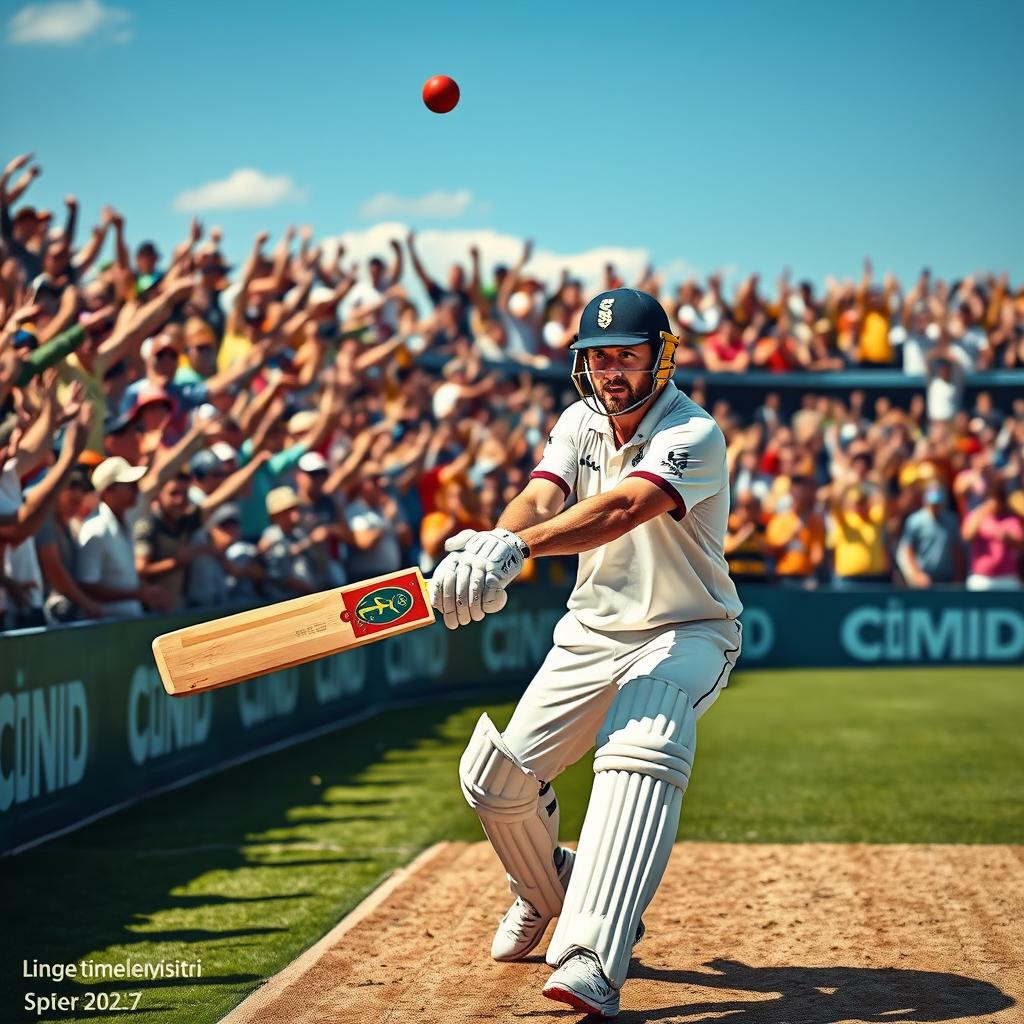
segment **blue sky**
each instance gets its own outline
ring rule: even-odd
[[[428,4],[186,2],[170,4],[74,0],[59,5],[4,3],[0,85],[6,98],[2,118],[5,155],[32,149],[45,168],[30,197],[53,208],[69,190],[78,194],[88,220],[109,200],[127,213],[131,241],[153,236],[166,250],[184,234],[189,214],[178,207],[212,198],[253,194],[238,170],[254,169],[256,190],[279,198],[275,206],[203,210],[203,221],[224,226],[229,257],[240,259],[256,230],[310,222],[320,235],[367,231],[377,219],[430,229],[435,257],[460,249],[468,232],[486,231],[485,259],[505,258],[512,237],[532,236],[553,262],[604,247],[630,265],[648,255],[675,280],[689,268],[761,272],[772,281],[785,264],[800,278],[858,275],[863,255],[907,278],[927,263],[943,276],[990,268],[1024,277],[1024,103],[1019,66],[1024,4],[997,1],[975,9],[961,3],[680,3],[631,9],[622,3]],[[424,78],[443,71],[459,80],[463,100],[452,115],[432,115],[418,99]]]

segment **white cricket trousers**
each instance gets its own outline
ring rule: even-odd
[[[570,611],[556,625],[553,636],[554,646],[519,701],[502,739],[514,756],[539,779],[549,783],[591,749],[616,698],[632,679],[652,676],[671,683],[687,694],[695,719],[704,714],[724,688],[740,654],[742,630],[738,620],[706,620],[653,630],[609,633],[588,629]]]

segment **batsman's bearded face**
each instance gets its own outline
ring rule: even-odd
[[[597,395],[610,413],[616,413],[635,405],[650,395],[653,388],[651,373],[654,356],[650,345],[643,344],[634,346],[611,348],[594,348],[587,353],[588,366]]]

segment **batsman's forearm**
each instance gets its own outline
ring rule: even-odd
[[[582,501],[546,522],[540,523],[521,530],[514,530],[529,547],[532,556],[559,555],[571,555],[595,548],[621,537],[636,525],[632,501],[625,495],[612,491]]]
[[[535,526],[552,518],[555,512],[539,508],[533,499],[524,495],[520,494],[510,502],[500,516],[496,525],[511,532],[519,534],[528,528]]]

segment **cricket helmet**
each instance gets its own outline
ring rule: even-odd
[[[628,288],[620,288],[598,293],[582,311],[578,335],[570,347],[573,352],[572,381],[588,407],[602,415],[617,416],[633,411],[662,389],[671,378],[675,367],[674,357],[679,338],[671,334],[668,316],[657,299],[645,292]],[[587,350],[608,347],[624,347],[649,344],[655,355],[653,368],[647,372],[651,375],[651,387],[628,408],[612,412],[605,407],[594,384],[587,361]]]

